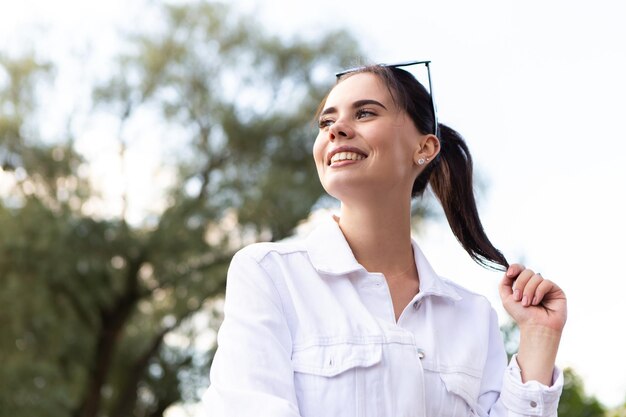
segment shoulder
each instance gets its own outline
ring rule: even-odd
[[[473,309],[478,309],[487,312],[491,312],[493,308],[488,298],[482,294],[473,291],[448,278],[439,276],[440,279],[447,285],[453,288],[460,297],[462,299],[457,302],[461,305],[464,305]]]
[[[276,288],[282,287],[281,278],[283,271],[293,269],[283,258],[291,254],[296,254],[303,251],[299,242],[293,241],[286,242],[267,242],[251,244],[237,251],[230,262],[226,281],[227,289],[240,288],[242,292],[251,290],[264,292],[273,297],[276,293]]]
[[[459,295],[465,299],[469,299],[477,301],[488,301],[486,297],[481,294],[471,290],[446,277],[438,276],[443,281],[448,285],[454,288],[459,294]]]
[[[259,293],[265,293],[268,297],[283,303],[289,299],[291,291],[303,290],[300,283],[310,277],[314,276],[306,250],[302,241],[293,239],[288,241],[255,243],[247,246],[236,252],[229,266],[226,282],[228,294],[228,288],[238,288],[242,291],[255,291]]]
[[[305,253],[306,249],[304,243],[300,240],[293,239],[279,242],[262,242],[249,245],[237,251],[233,258],[233,262],[238,262],[246,260],[253,261],[260,264],[269,258],[276,257],[284,257],[292,254]]]

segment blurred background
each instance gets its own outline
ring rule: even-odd
[[[563,416],[626,416],[625,304],[626,284],[623,262],[626,202],[626,133],[622,125],[626,115],[626,6],[620,1],[455,0],[366,2],[353,0],[304,2],[234,0],[229,2],[173,1],[0,0],[0,411],[0,417],[200,416],[197,400],[209,384],[208,375],[220,321],[226,269],[234,252],[248,243],[303,235],[338,206],[320,188],[310,153],[317,130],[312,120],[315,108],[334,81],[334,71],[361,63],[430,59],[440,120],[464,134],[475,159],[480,209],[488,234],[511,261],[521,261],[562,285],[569,297],[569,317],[557,362],[566,372],[566,387],[558,413]],[[415,236],[439,273],[487,296],[498,311],[509,352],[516,350],[516,331],[500,305],[496,287],[501,275],[475,266],[454,239],[436,202],[429,195],[415,204]]]

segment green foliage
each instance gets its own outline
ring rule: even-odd
[[[568,368],[564,370],[565,384],[559,405],[558,413],[562,416],[573,417],[601,417],[605,416],[605,409],[595,397],[586,395],[584,391],[584,386],[582,380],[572,369]]]
[[[88,179],[88,162],[75,150],[74,139],[82,134],[70,130],[52,144],[41,139],[37,121],[39,92],[52,78],[54,66],[30,56],[19,58],[0,57],[0,176],[4,187],[0,197],[0,354],[0,417],[42,416],[160,416],[173,402],[197,400],[198,387],[205,385],[214,346],[198,349],[194,317],[208,309],[224,290],[226,269],[234,251],[247,241],[284,238],[303,219],[322,194],[310,153],[315,134],[310,123],[316,106],[333,80],[332,70],[346,66],[358,51],[354,41],[344,33],[330,33],[317,40],[282,39],[269,35],[252,20],[234,14],[224,5],[206,3],[162,7],[163,21],[158,31],[129,34],[125,49],[115,62],[115,74],[93,88],[94,114],[106,112],[117,117],[122,153],[135,143],[126,127],[146,112],[157,113],[169,138],[178,142],[165,163],[177,173],[175,184],[166,193],[166,208],[140,224],[128,224],[124,210],[121,216],[95,216],[89,207],[100,198]]]

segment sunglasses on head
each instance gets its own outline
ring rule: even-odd
[[[430,68],[431,61],[408,61],[404,62],[390,64],[386,64],[382,63],[376,65],[383,67],[398,68],[416,65],[425,65],[427,70],[428,78],[429,90],[431,101],[431,105],[433,113],[434,121],[434,130],[435,134],[439,139],[440,133],[438,119],[437,110],[434,98]],[[359,66],[340,71],[335,74],[338,79],[344,75],[361,70],[368,67],[364,66]]]

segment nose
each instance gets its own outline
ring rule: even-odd
[[[329,140],[333,141],[338,138],[350,139],[354,136],[354,132],[352,128],[347,124],[342,121],[338,120],[332,124],[329,129]]]

